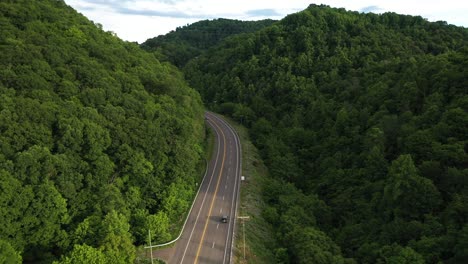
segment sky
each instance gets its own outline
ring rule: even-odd
[[[258,20],[268,18],[278,20],[289,14],[303,10],[311,4],[325,4],[330,6],[354,11],[379,13],[390,12],[411,15],[419,15],[431,21],[442,20],[458,26],[468,27],[468,1],[460,0],[355,0],[325,0],[321,1],[287,0],[65,0],[66,3],[96,23],[103,25],[104,30],[115,32],[121,39],[143,43],[146,39],[165,34],[177,28],[200,20],[222,18],[245,20]]]

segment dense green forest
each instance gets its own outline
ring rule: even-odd
[[[134,245],[146,244],[148,231],[151,227],[153,242],[164,242],[171,238],[171,227],[182,220],[195,191],[203,156],[203,109],[199,94],[188,87],[179,71],[168,63],[160,63],[153,54],[143,51],[138,45],[120,40],[112,32],[104,32],[99,24],[94,24],[60,0],[7,0],[0,3],[0,263],[132,263],[136,256]]]
[[[161,59],[166,60],[179,67],[183,67],[190,60],[203,53],[211,47],[215,46],[221,42],[226,38],[237,34],[254,32],[271,25],[276,21],[273,20],[245,21],[226,19],[221,18],[212,20],[204,20],[179,28],[165,35],[161,35],[157,37],[148,40],[141,44],[142,48],[149,51],[156,51],[164,55]]]
[[[369,13],[365,14],[311,4],[305,11],[290,15],[277,23],[253,33],[232,36],[186,64],[184,71],[190,85],[200,92],[206,105],[237,120],[247,126],[269,169],[270,178],[262,190],[268,206],[262,214],[275,229],[278,246],[274,251],[278,263],[468,263],[468,30],[441,22],[429,22],[423,18],[389,13],[380,15]]]

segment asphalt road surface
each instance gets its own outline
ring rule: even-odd
[[[218,116],[206,111],[205,118],[207,123],[212,129],[215,136],[215,143],[212,157],[208,165],[208,169],[197,196],[181,237],[177,242],[168,263],[198,263],[202,264],[209,263],[231,263],[237,204],[241,172],[241,150],[239,138],[233,128],[226,122]],[[222,216],[227,216],[227,222],[223,223]]]

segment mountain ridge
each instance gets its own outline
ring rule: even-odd
[[[177,28],[176,30],[154,38],[150,38],[140,45],[144,49],[150,51],[159,51],[164,55],[164,59],[169,61],[178,67],[182,67],[190,60],[201,54],[208,49],[216,45],[226,38],[238,34],[245,34],[250,33],[274,23],[276,21],[268,19],[257,21],[245,21],[220,18],[211,20],[202,20],[186,26]]]

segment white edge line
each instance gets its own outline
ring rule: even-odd
[[[234,247],[235,239],[235,233],[238,210],[239,203],[240,189],[240,177],[242,173],[242,147],[239,136],[236,130],[228,123],[229,127],[230,126],[234,133],[237,141],[238,150],[238,167],[235,168],[238,170],[236,175],[237,183],[236,198],[235,215],[233,228],[232,235],[229,263],[232,263],[232,251]]]
[[[235,212],[234,217],[234,221],[232,235],[231,245],[229,255],[229,263],[232,263],[232,250],[234,246],[234,241],[235,225],[237,218],[237,214],[239,194],[240,185],[238,182],[239,175],[239,171],[242,167],[242,150],[239,137],[236,130],[227,122],[214,114],[211,114],[217,119],[221,121],[233,134],[236,142],[236,148],[238,149],[237,158],[236,174],[235,182],[233,192],[233,200],[231,205],[231,213],[234,207]],[[231,221],[229,221],[228,231],[228,234],[226,238],[226,246],[229,241],[229,237],[231,234],[229,230],[231,230]],[[226,262],[227,247],[226,247],[223,259],[223,264]],[[234,204],[236,206],[232,206]]]

